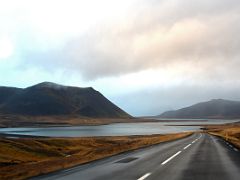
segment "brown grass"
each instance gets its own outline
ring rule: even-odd
[[[54,126],[61,126],[91,125],[99,125],[115,123],[129,123],[148,122],[160,122],[157,120],[152,119],[132,118],[92,118],[84,117],[76,115],[56,116],[30,116],[12,115],[0,114],[0,127],[34,127],[32,126],[38,127],[43,126],[41,127]]]
[[[236,146],[236,147],[240,149],[240,124],[238,123],[234,123],[236,124],[217,125],[206,126],[208,133],[221,137],[227,141],[231,143]]]
[[[185,137],[192,133],[180,133],[176,134],[143,136],[128,136],[112,137],[66,138],[36,138],[12,139],[0,138],[0,180],[9,179],[25,179],[29,177],[35,176],[66,168],[72,167],[81,164],[124,152],[159,143]]]

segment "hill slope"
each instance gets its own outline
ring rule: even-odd
[[[116,118],[121,118],[130,117],[130,115],[125,112],[111,102],[100,93],[92,88],[84,88],[65,86],[60,85],[48,82],[44,82],[24,89],[7,87],[0,87],[0,114],[10,114],[23,115],[38,116],[61,115],[78,115],[86,117],[93,117]]]
[[[189,107],[184,108],[174,111],[169,111],[165,112],[158,116],[158,117],[165,118],[214,118],[240,118],[240,102],[238,101],[234,101],[219,99],[213,99],[213,100],[196,104]]]

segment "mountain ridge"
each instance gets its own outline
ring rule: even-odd
[[[79,115],[84,117],[119,118],[127,118],[131,116],[111,102],[98,91],[91,87],[82,88],[78,87],[70,86],[65,86],[58,84],[50,82],[44,82],[25,88],[20,88],[1,86],[0,89],[0,113],[3,114],[31,115],[35,116],[54,115]]]
[[[240,118],[240,101],[236,101],[223,99],[211,99],[213,100],[198,103],[187,107],[182,108],[177,110],[167,111],[155,117],[162,118],[176,118],[185,119],[183,118],[190,119],[199,119],[204,118],[215,119],[236,118]]]

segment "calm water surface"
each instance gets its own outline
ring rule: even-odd
[[[210,120],[211,121],[197,121],[191,122],[193,121],[183,122],[163,122],[141,123],[122,123],[106,125],[94,126],[85,126],[63,127],[56,127],[34,128],[0,128],[0,133],[12,134],[19,135],[46,136],[57,137],[76,137],[99,136],[112,136],[135,135],[139,135],[162,134],[184,132],[198,130],[202,126],[186,126],[188,125],[211,124],[220,124],[230,122],[225,120],[214,121]],[[176,126],[180,124],[185,126]],[[238,120],[234,120],[233,123]]]

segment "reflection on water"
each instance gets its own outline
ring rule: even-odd
[[[200,126],[175,126],[180,124],[185,125],[213,124],[213,123],[217,124],[233,122],[234,121],[219,120],[221,121],[212,120],[205,121],[199,122],[201,121],[191,122],[193,121],[185,122],[163,122],[141,123],[122,123],[106,125],[94,126],[82,126],[66,127],[62,127],[28,128],[1,128],[0,133],[14,134],[23,135],[43,136],[62,137],[76,137],[99,136],[112,136],[135,135],[142,135],[159,134],[174,133],[188,131],[199,130]]]

